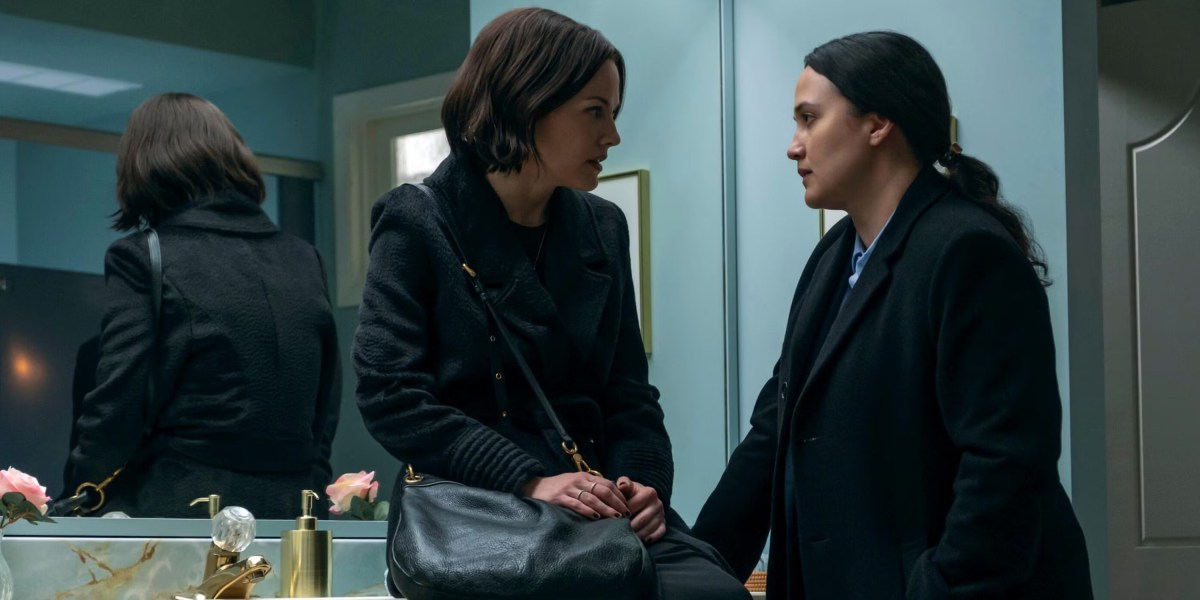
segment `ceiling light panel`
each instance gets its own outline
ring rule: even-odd
[[[111,79],[95,77],[84,74],[44,68],[12,62],[0,61],[0,82],[93,97],[101,97],[127,90],[141,88],[142,84]]]

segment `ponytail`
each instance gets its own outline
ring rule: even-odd
[[[949,181],[954,189],[969,200],[979,205],[1000,222],[1006,231],[1011,235],[1034,268],[1043,286],[1048,287],[1052,283],[1048,276],[1048,269],[1042,249],[1030,233],[1026,215],[1018,208],[1002,200],[999,195],[999,181],[993,170],[985,163],[973,157],[963,154],[957,144],[951,144],[951,150],[938,161],[947,172]]]
[[[992,169],[977,159],[962,154],[957,144],[950,144],[951,107],[943,74],[928,50],[911,38],[897,32],[876,31],[853,34],[832,40],[814,49],[805,59],[805,65],[830,80],[861,114],[875,113],[891,119],[903,132],[917,160],[923,165],[938,163],[947,171],[950,182],[957,191],[998,219],[1027,257],[1044,286],[1050,285],[1047,266],[1041,249],[1031,235],[1023,212],[1000,199],[998,179]]]

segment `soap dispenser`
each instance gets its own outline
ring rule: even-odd
[[[293,598],[307,598],[328,597],[332,595],[332,536],[330,531],[316,529],[317,519],[312,514],[313,502],[320,499],[312,490],[303,490],[301,500],[302,514],[297,519],[296,529],[282,532],[280,549],[281,569],[280,597]]]

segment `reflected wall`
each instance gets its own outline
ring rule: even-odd
[[[16,263],[17,245],[16,200],[17,196],[16,181],[16,140],[0,139],[0,263]]]
[[[216,0],[198,11],[191,3],[169,0],[151,5],[140,0],[121,0],[103,6],[74,0],[50,0],[37,6],[0,0],[0,60],[133,81],[142,87],[115,96],[96,100],[0,82],[0,117],[48,122],[119,133],[133,108],[148,96],[167,91],[188,91],[209,98],[224,111],[256,153],[303,159],[323,159],[328,174],[334,141],[329,136],[329,107],[334,94],[452,70],[462,61],[468,42],[467,0],[449,0],[433,3],[362,0],[351,5],[331,0],[246,3]],[[0,262],[19,263],[25,260],[51,272],[70,271],[70,275],[99,280],[106,246],[122,234],[111,230],[109,215],[115,208],[114,155],[0,138]],[[357,309],[335,310],[343,371],[342,414],[333,452],[334,471],[377,470],[387,491],[396,463],[365,431],[355,403],[350,344],[357,321]],[[281,183],[267,176],[268,198],[263,208],[276,223],[316,242],[331,280],[335,276],[332,258],[332,187],[329,180],[313,184],[297,180]],[[279,190],[305,186],[304,203],[278,205]],[[48,310],[77,308],[68,292],[45,304]],[[48,485],[60,478],[61,466],[50,472],[29,468]],[[75,359],[67,350],[53,353],[57,362],[70,366]],[[80,329],[99,330],[99,316],[80,321]],[[48,453],[67,442],[47,440]],[[87,291],[88,301],[102,296]],[[52,392],[56,403],[63,392]],[[60,419],[69,425],[69,412]]]

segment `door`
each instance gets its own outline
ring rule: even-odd
[[[1200,103],[1200,3],[1193,0],[1145,0],[1103,7],[1099,14],[1101,224],[1104,298],[1104,350],[1108,464],[1110,577],[1111,598],[1157,600],[1200,599],[1200,261],[1194,257],[1200,234]]]

